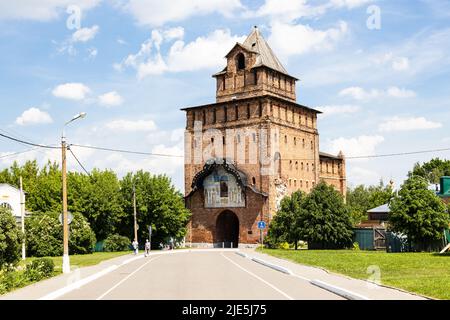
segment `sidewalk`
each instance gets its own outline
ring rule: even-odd
[[[138,257],[143,257],[143,253],[136,256],[132,253],[103,261],[97,265],[79,268],[75,266],[71,266],[71,272],[68,274],[62,274],[33,284],[13,291],[9,293],[0,296],[0,300],[36,300],[41,298],[52,292],[83,279],[114,266],[120,265],[130,259]]]
[[[251,257],[255,257],[288,269],[295,275],[312,280],[319,280],[366,297],[372,300],[427,300],[428,298],[412,293],[405,292],[400,289],[396,289],[387,287],[362,280],[351,278],[347,276],[328,272],[323,269],[299,264],[289,261],[277,258],[263,253],[257,252],[253,249],[243,249],[240,251]],[[381,282],[382,280],[382,273],[381,275]]]

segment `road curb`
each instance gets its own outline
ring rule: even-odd
[[[345,289],[332,285],[316,279],[314,279],[310,281],[310,283],[316,286],[336,294],[350,300],[370,300],[369,298],[364,296]]]
[[[258,263],[273,269],[286,274],[291,275],[293,274],[292,271],[284,267],[270,263],[264,260],[258,258],[252,257],[251,260]]]
[[[240,252],[236,251],[238,252],[235,252],[236,254],[242,257],[247,258],[248,258],[248,255],[244,253]]]

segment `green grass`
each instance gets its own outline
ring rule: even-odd
[[[0,270],[0,295],[32,284],[36,282],[28,279],[25,274],[25,265],[37,258],[32,257],[18,263],[18,270],[9,272],[3,271]],[[70,255],[70,263],[72,268],[77,267],[83,267],[95,265],[103,261],[128,254],[132,254],[132,251],[126,251],[122,252],[99,252],[83,255]],[[62,273],[62,257],[49,257],[55,264],[55,268],[53,274],[55,276]]]
[[[371,251],[345,250],[302,250],[258,249],[258,251],[298,263],[313,266],[318,266],[333,272],[343,274],[354,278],[363,279],[368,279],[370,275],[366,272],[368,267],[374,265],[379,267],[381,272],[381,283],[386,285],[403,289],[412,292],[440,299],[450,299],[450,254],[442,255],[427,253],[391,253]]]
[[[128,254],[132,254],[132,251],[125,251],[121,252],[96,252],[91,254],[79,255],[70,255],[70,263],[71,267],[83,267],[95,265],[103,261],[124,255]],[[58,274],[62,272],[62,257],[49,257],[55,264],[55,274]],[[25,260],[26,261],[21,261],[20,265],[25,265],[36,258],[32,257]]]

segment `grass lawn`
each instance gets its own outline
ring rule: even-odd
[[[321,267],[333,272],[343,274],[354,278],[363,279],[367,279],[371,275],[367,273],[367,268],[372,265],[378,266],[381,271],[381,284],[400,288],[412,292],[440,299],[450,299],[450,254],[442,255],[427,253],[391,253],[371,251],[336,250],[301,250],[263,249],[259,248],[258,251],[272,255],[276,257],[285,259],[302,264]]]
[[[21,261],[17,270],[9,272],[0,271],[0,295],[29,285],[35,283],[35,280],[30,280],[26,275],[24,266],[36,258],[28,258],[24,261]],[[77,267],[83,267],[95,265],[105,260],[106,260],[128,254],[132,255],[132,251],[126,251],[122,252],[99,252],[83,255],[70,255],[70,263],[72,268]],[[54,261],[55,266],[53,277],[62,273],[62,257],[48,257]]]
[[[128,254],[132,255],[132,251],[114,252],[96,252],[91,254],[81,255],[70,255],[70,263],[71,267],[83,267],[95,265],[105,260],[111,259],[117,257]],[[55,264],[55,274],[58,274],[62,272],[62,257],[60,256],[58,257],[49,257]],[[33,258],[28,258],[20,263],[22,266],[37,258],[31,257]]]

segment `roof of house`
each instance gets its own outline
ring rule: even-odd
[[[230,50],[226,56],[230,54],[236,46],[239,46],[250,52],[256,53],[257,55],[255,63],[251,68],[263,67],[267,67],[274,70],[284,74],[297,80],[298,79],[290,75],[281,63],[272,50],[264,38],[259,31],[256,25],[243,43],[238,43]],[[221,71],[213,75],[213,77],[222,74],[226,73],[226,68]]]
[[[366,212],[371,213],[389,213],[390,211],[389,205],[388,204],[384,204],[382,205],[377,207],[369,210]]]
[[[343,159],[343,155],[341,151],[337,156],[335,155],[334,155],[327,153],[319,151],[319,157],[329,158],[342,160]]]
[[[285,74],[288,74],[287,70],[283,66],[270,47],[266,41],[260,33],[258,28],[254,27],[252,31],[242,45],[247,48],[251,51],[258,53],[255,63],[253,67],[265,66],[278,71]]]

